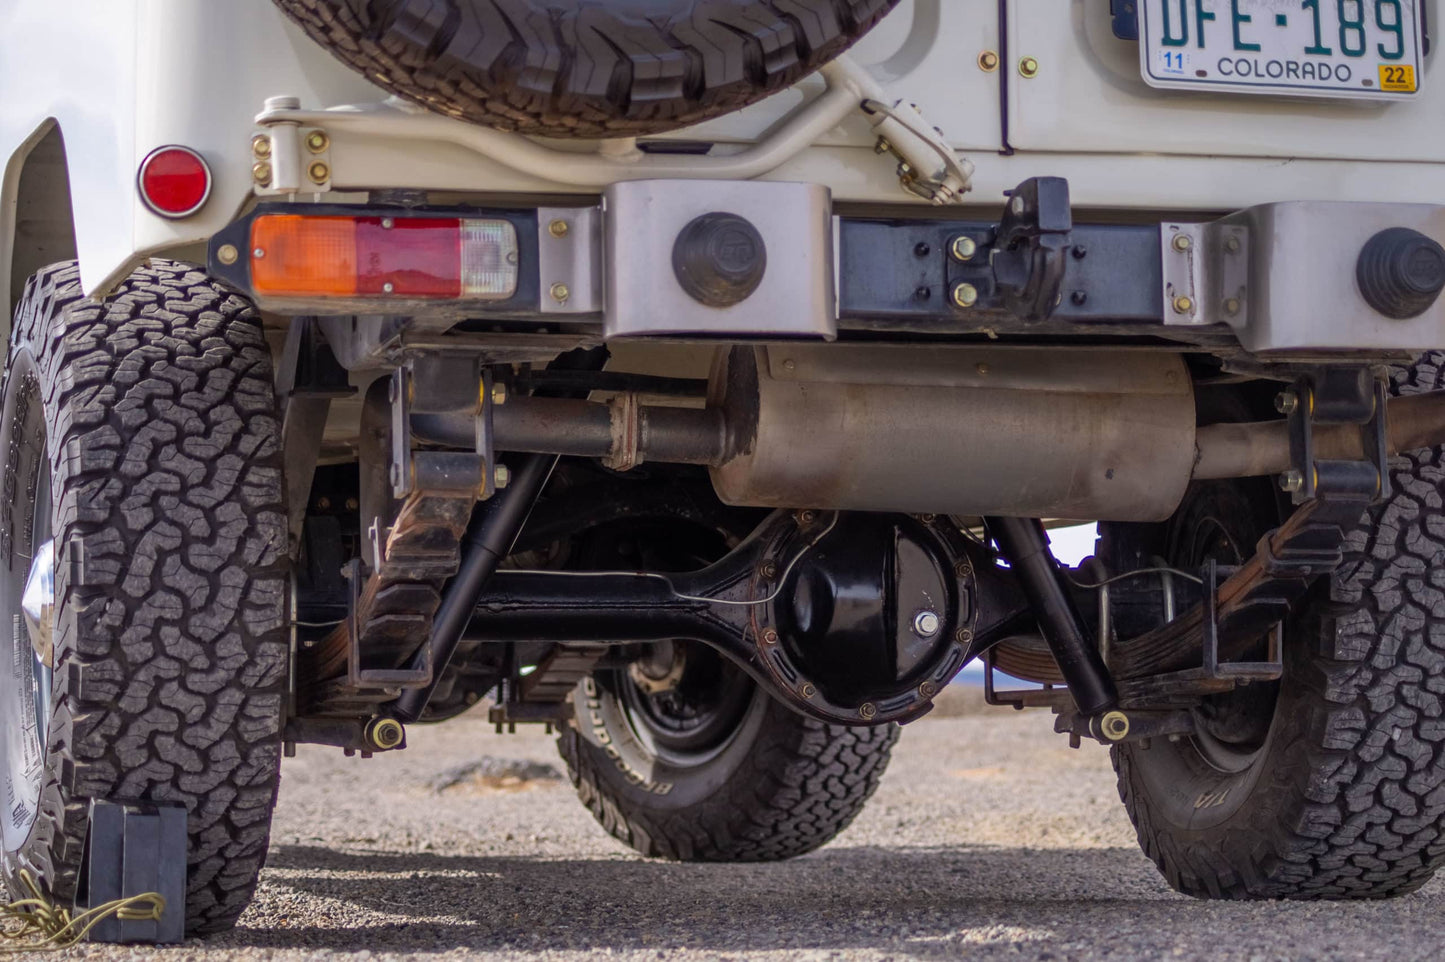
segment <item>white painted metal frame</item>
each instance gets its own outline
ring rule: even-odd
[[[632,138],[600,141],[591,151],[560,149],[516,133],[455,121],[393,97],[381,103],[312,110],[296,109],[291,98],[272,98],[255,122],[273,132],[272,179],[258,194],[310,192],[330,186],[363,187],[374,185],[345,183],[344,170],[335,170],[326,185],[313,184],[304,175],[300,127],[324,129],[329,136],[355,132],[370,140],[402,141],[408,144],[450,143],[524,174],[561,185],[597,189],[620,181],[676,179],[743,180],[766,175],[802,152],[851,114],[861,110],[905,167],[900,171],[940,183],[939,203],[955,200],[967,190],[972,165],[958,157],[941,133],[928,126],[914,107],[888,107],[885,91],[867,71],[844,55],[819,70],[828,87],[822,95],[798,108],[759,141],[736,151],[698,155],[644,152]],[[365,141],[351,144],[350,151],[366,150]]]

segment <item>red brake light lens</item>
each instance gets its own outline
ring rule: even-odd
[[[138,180],[139,193],[146,206],[155,213],[168,218],[184,217],[196,212],[207,201],[211,188],[211,173],[203,158],[197,152],[185,147],[172,145],[158,148],[147,155],[140,165]]]

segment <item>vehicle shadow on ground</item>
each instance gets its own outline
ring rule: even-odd
[[[1214,903],[1189,900],[1172,893],[1137,849],[1035,850],[974,846],[923,848],[834,847],[791,862],[765,865],[682,865],[625,857],[592,859],[457,856],[332,850],[305,846],[279,846],[271,851],[266,885],[296,902],[296,927],[239,928],[212,943],[218,947],[367,949],[394,952],[437,952],[455,949],[507,949],[526,952],[567,949],[746,951],[771,950],[881,950],[912,958],[956,958],[965,947],[972,956],[1072,953],[1084,945],[1155,943],[1157,948],[1210,945],[1227,926],[1232,948],[1279,946],[1280,925],[1304,925],[1314,938],[1327,934],[1338,951],[1379,949],[1382,931],[1435,929],[1445,941],[1445,918],[1438,896],[1418,895],[1395,901],[1328,905],[1313,903]]]

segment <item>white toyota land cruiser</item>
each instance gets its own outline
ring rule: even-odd
[[[183,804],[189,813],[188,931],[224,930],[247,905],[265,854],[281,754],[297,742],[368,754],[405,748],[406,725],[450,719],[487,698],[493,722],[551,724],[581,798],[611,834],[650,856],[713,861],[782,859],[823,845],[856,815],[881,776],[901,724],[921,715],[967,661],[986,665],[992,703],[1052,707],[1059,732],[1108,745],[1143,849],[1178,890],[1207,898],[1378,897],[1418,888],[1445,859],[1445,354],[1445,71],[1438,62],[1439,0],[79,0],[0,3],[1,288],[12,318],[0,421],[0,610],[13,628],[0,676],[1,869],[14,890],[31,878],[60,903],[75,898],[91,803]],[[1099,521],[1097,554],[1077,569],[1055,562],[1043,521]],[[1033,687],[993,685],[995,668]]]

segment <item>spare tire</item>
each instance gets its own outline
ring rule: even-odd
[[[389,91],[443,114],[499,128],[546,136],[587,138],[635,136],[675,129],[736,110],[788,86],[844,51],[895,5],[898,0],[275,0],[282,10],[339,59]]]

